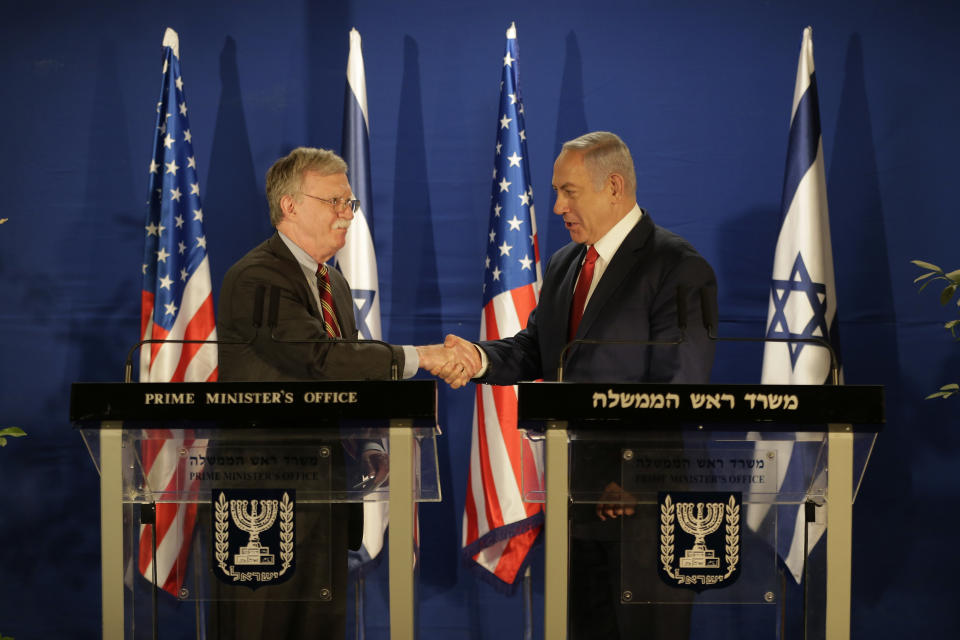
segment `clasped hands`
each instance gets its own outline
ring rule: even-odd
[[[464,386],[479,372],[482,365],[481,357],[477,346],[453,334],[448,334],[443,344],[420,346],[416,347],[420,360],[420,368],[428,371],[433,375],[444,380],[454,389]]]

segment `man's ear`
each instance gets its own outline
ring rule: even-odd
[[[608,186],[615,201],[618,202],[623,198],[625,187],[625,181],[622,175],[613,172],[608,178]]]
[[[285,219],[289,219],[295,215],[295,201],[292,195],[283,195],[280,200],[280,207]]]

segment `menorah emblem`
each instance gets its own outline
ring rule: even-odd
[[[741,543],[740,520],[742,497],[739,492],[661,492],[658,497],[660,517],[657,523],[660,544],[658,573],[661,579],[672,586],[700,591],[705,589],[727,587],[739,577]],[[677,564],[677,546],[676,525],[677,521],[685,533],[694,537],[694,545],[685,551]]]
[[[695,538],[693,547],[687,550],[679,562],[681,568],[718,568],[720,564],[720,559],[716,557],[714,550],[706,548],[705,537],[715,532],[723,522],[724,516],[724,503],[682,502],[677,502],[677,519],[682,529]]]
[[[276,520],[279,500],[230,500],[230,514],[235,524],[242,530],[250,535],[248,544],[240,548],[233,561],[237,565],[274,565],[275,559],[269,548],[260,544],[259,534],[273,526]]]

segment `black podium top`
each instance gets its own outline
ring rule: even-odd
[[[153,423],[193,425],[207,423],[254,428],[282,424],[286,426],[312,428],[319,426],[331,427],[353,422],[385,422],[392,419],[411,420],[414,426],[431,428],[436,426],[437,398],[436,382],[431,380],[407,381],[266,382],[154,383],[74,383],[71,387],[70,418],[76,427],[109,421],[136,423],[141,426]]]
[[[884,391],[882,386],[758,385],[730,385],[543,382],[539,383],[520,383],[518,393],[518,419],[521,427],[533,431],[542,431],[548,422],[564,421],[582,428],[619,428],[623,427],[656,429],[666,426],[701,429],[731,430],[731,425],[743,425],[757,431],[811,431],[810,426],[848,423],[854,431],[878,431],[885,420]]]

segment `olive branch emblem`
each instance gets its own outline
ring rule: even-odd
[[[723,578],[724,580],[730,577],[736,568],[739,561],[740,551],[739,530],[740,532],[740,506],[737,505],[733,495],[731,495],[725,507],[726,535],[725,557],[727,565],[727,571]]]
[[[674,534],[675,506],[670,495],[667,495],[661,507],[660,542],[660,558],[664,572],[671,578],[675,579],[678,577],[672,567],[674,559]]]
[[[215,557],[220,568],[225,574],[234,576],[233,571],[227,568],[226,563],[229,554],[228,549],[228,540],[229,534],[228,530],[229,510],[229,506],[222,491],[215,505]]]
[[[279,575],[283,575],[290,566],[293,558],[293,504],[290,499],[288,494],[285,492],[280,503],[280,557],[283,562]]]

